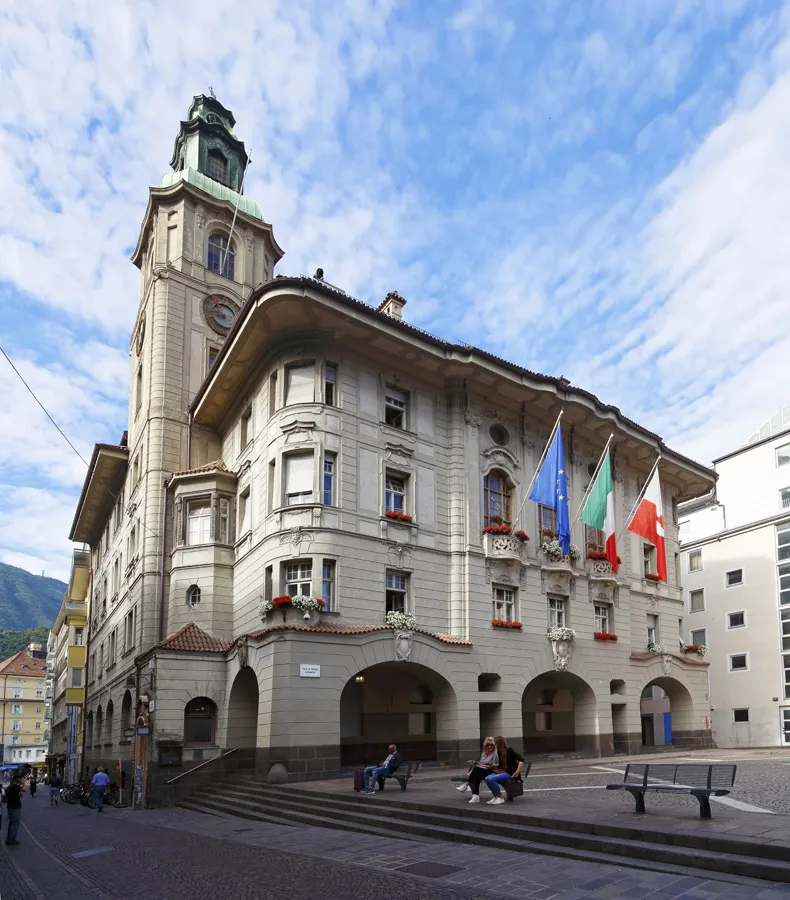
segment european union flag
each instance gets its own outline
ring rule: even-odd
[[[570,546],[570,526],[566,472],[561,428],[558,428],[541,467],[534,485],[528,498],[540,504],[554,509],[556,518],[556,532],[563,554],[568,554]]]

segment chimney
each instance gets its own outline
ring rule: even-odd
[[[402,311],[407,301],[396,291],[391,291],[385,298],[376,310],[402,322],[403,318]]]

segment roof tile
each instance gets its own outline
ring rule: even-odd
[[[177,631],[158,644],[156,648],[186,652],[223,653],[230,649],[231,642],[226,640],[213,637],[201,629],[193,622],[189,622]]]
[[[171,475],[171,480],[175,478],[195,474],[210,473],[215,471],[228,474],[236,474],[227,468],[222,460],[219,459],[188,470],[176,472]]]
[[[249,634],[248,637],[254,639],[262,637],[271,632],[289,630],[316,633],[344,635],[355,635],[387,631],[392,631],[388,625],[345,625],[320,622],[314,625],[288,624],[280,624],[268,626]],[[439,633],[434,633],[422,629],[414,628],[415,632],[438,640],[444,643],[466,646],[471,646],[471,642],[455,636]]]
[[[36,659],[24,651],[20,652],[0,663],[0,674],[5,675],[15,675],[25,677],[35,677],[46,678],[46,661],[41,659]]]

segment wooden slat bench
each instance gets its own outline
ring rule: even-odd
[[[517,797],[523,795],[523,780],[528,777],[532,763],[531,761],[525,761],[523,765],[518,779],[511,779],[510,781],[499,785],[506,795],[508,802],[512,802]],[[463,783],[467,781],[467,776],[452,776],[450,779],[451,782]],[[485,784],[484,780],[481,784]]]
[[[408,762],[405,772],[401,767],[391,775],[380,775],[378,779],[378,786],[379,790],[384,790],[384,785],[387,778],[392,778],[398,782],[402,791],[406,791],[408,782],[421,768],[421,762]]]
[[[645,795],[648,791],[686,793],[696,797],[700,806],[700,818],[711,819],[710,796],[726,796],[734,785],[737,766],[726,764],[629,764],[626,768],[622,783],[606,785],[608,790],[625,790],[631,793],[635,801],[635,814],[645,814]]]

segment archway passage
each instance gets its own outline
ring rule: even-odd
[[[242,748],[247,749],[256,747],[258,726],[259,694],[259,688],[257,679],[252,669],[244,668],[239,671],[233,683],[229,699],[228,710],[227,748]]]
[[[693,734],[694,730],[693,701],[688,689],[680,682],[670,677],[659,677],[648,683],[643,689],[640,700],[641,728],[641,743],[643,747],[657,747],[670,745],[681,746],[693,746],[695,742]]]
[[[363,765],[378,762],[386,756],[386,747],[394,742],[406,761],[454,760],[457,753],[457,704],[455,692],[449,682],[432,670],[412,662],[380,663],[365,669],[349,680],[342,691],[340,704],[341,765]]]
[[[592,688],[580,677],[566,672],[548,672],[537,677],[526,686],[522,699],[522,723],[525,754],[582,752],[595,756],[600,755],[600,738],[598,725],[597,702]]]

